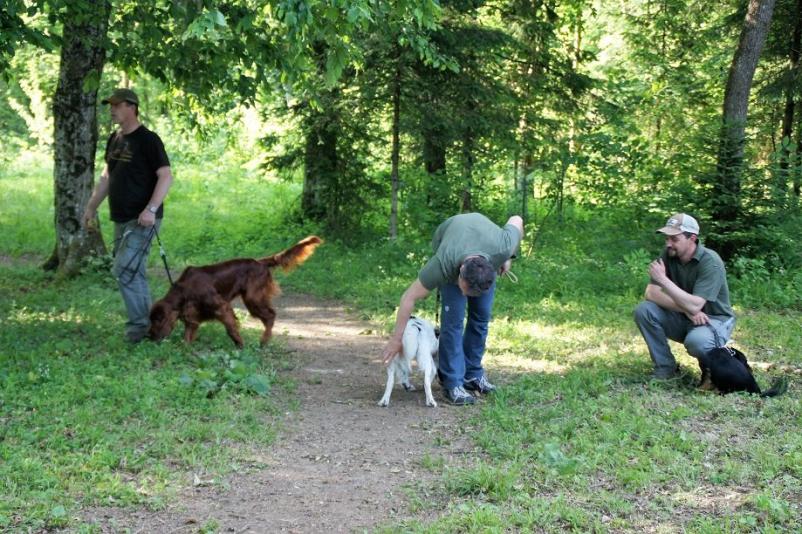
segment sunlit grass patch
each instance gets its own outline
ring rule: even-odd
[[[198,470],[214,481],[230,471],[251,469],[253,451],[273,442],[278,411],[271,391],[293,387],[281,379],[276,370],[284,365],[286,348],[275,342],[265,349],[258,348],[258,331],[244,350],[236,351],[224,332],[210,333],[208,343],[190,347],[179,340],[156,344],[145,342],[132,346],[122,339],[124,316],[117,288],[102,274],[89,274],[74,280],[55,280],[40,271],[14,267],[0,267],[0,470],[0,527],[40,528],[68,525],[71,511],[81,506],[99,505],[160,507],[190,476],[189,471]]]

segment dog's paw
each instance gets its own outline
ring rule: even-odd
[[[426,405],[429,407],[437,407],[437,404],[435,400],[433,399],[429,400],[427,400]]]
[[[377,405],[381,407],[385,407],[389,406],[389,399],[385,399],[383,398],[379,401],[378,401]]]
[[[405,382],[407,383],[402,383],[403,386],[406,391],[415,391],[416,388],[415,387],[411,382]]]

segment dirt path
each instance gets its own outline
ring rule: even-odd
[[[422,389],[408,393],[397,385],[388,409],[375,406],[383,391],[385,376],[378,358],[384,339],[370,333],[370,325],[355,319],[342,306],[303,295],[286,294],[275,301],[279,312],[274,333],[285,338],[298,363],[292,374],[298,382],[299,410],[288,413],[278,441],[264,454],[267,467],[251,475],[231,475],[222,487],[189,487],[162,512],[98,509],[83,518],[101,526],[104,532],[197,532],[201,526],[215,521],[219,532],[361,532],[411,515],[403,489],[411,484],[436,483],[435,474],[420,465],[422,457],[444,458],[448,464],[472,458],[469,439],[459,432],[462,421],[472,410],[445,405],[438,385],[433,386],[439,408],[426,408]],[[419,386],[421,377],[416,374],[412,382]]]

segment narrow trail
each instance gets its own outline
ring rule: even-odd
[[[298,383],[299,408],[286,414],[279,437],[269,449],[262,452],[266,467],[249,475],[232,475],[214,487],[195,486],[188,480],[186,489],[164,509],[157,512],[103,508],[89,511],[83,518],[101,526],[104,532],[197,532],[204,524],[215,522],[219,532],[361,532],[414,515],[407,503],[404,487],[436,483],[436,474],[420,464],[424,457],[444,459],[447,465],[460,464],[475,458],[463,422],[472,410],[445,405],[438,385],[433,386],[438,408],[426,408],[419,374],[412,381],[419,389],[409,393],[396,386],[388,408],[377,407],[386,377],[378,358],[385,339],[369,333],[371,326],[354,318],[341,305],[304,295],[286,294],[275,300],[278,313],[274,334],[285,338],[297,365],[290,373]]]

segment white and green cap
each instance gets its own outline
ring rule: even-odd
[[[688,232],[694,234],[699,235],[700,229],[699,225],[695,218],[687,214],[682,213],[678,213],[671,216],[663,227],[657,230],[656,232],[668,235],[677,235],[684,232]]]

